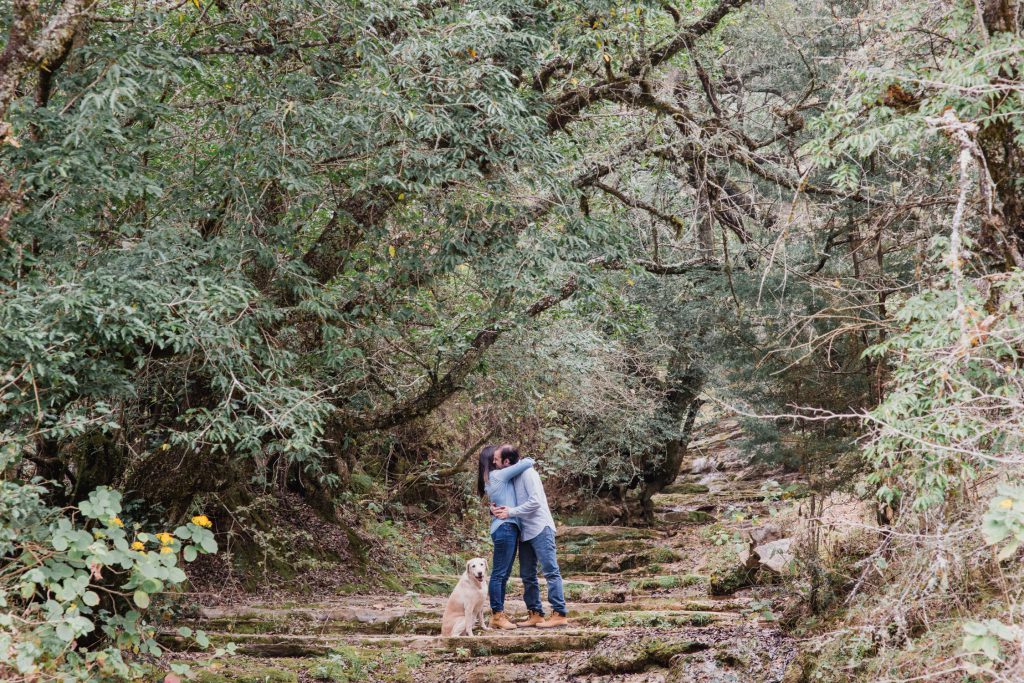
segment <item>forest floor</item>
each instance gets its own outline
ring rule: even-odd
[[[691,456],[677,482],[656,497],[658,524],[648,529],[623,526],[559,526],[560,559],[571,625],[552,630],[476,631],[475,637],[441,638],[440,617],[456,576],[421,575],[407,577],[408,592],[369,591],[350,595],[325,595],[311,602],[264,601],[224,606],[197,606],[189,626],[204,629],[214,644],[235,643],[235,653],[210,665],[198,677],[203,682],[386,681],[501,683],[536,681],[709,682],[782,681],[795,674],[796,643],[773,622],[772,604],[785,601],[785,592],[764,568],[758,585],[742,588],[722,597],[712,597],[711,585],[729,581],[739,564],[736,541],[757,528],[774,527],[780,517],[796,517],[800,483],[775,476],[774,495],[767,495],[764,483],[772,474],[746,465],[733,441],[740,435],[735,423],[725,422],[691,447]],[[514,621],[525,616],[520,579],[512,579],[506,609]],[[170,628],[161,640],[171,649],[182,642]],[[202,659],[200,654],[176,653],[177,660]]]

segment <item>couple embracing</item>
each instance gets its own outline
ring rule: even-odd
[[[489,585],[489,599],[492,612],[490,627],[500,629],[515,629],[522,625],[549,628],[565,625],[567,612],[563,592],[562,579],[556,557],[555,526],[540,477],[531,458],[520,459],[519,451],[511,445],[485,446],[480,453],[477,485],[479,496],[486,494],[490,502],[491,522],[490,530],[494,548],[492,570]],[[520,559],[520,573],[524,586],[524,600],[529,611],[527,619],[517,624],[508,619],[504,611],[506,587],[517,552]],[[553,611],[549,617],[544,617],[538,578],[538,563],[547,583],[547,597]]]

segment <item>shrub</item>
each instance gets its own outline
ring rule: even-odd
[[[187,580],[178,560],[193,561],[199,553],[216,553],[217,546],[207,517],[200,515],[171,532],[151,533],[122,521],[121,493],[104,487],[95,490],[75,508],[61,510],[45,503],[46,488],[36,482],[28,484],[0,481],[0,652],[5,653],[0,664],[0,679],[58,679],[64,681],[98,681],[139,676],[144,659],[162,654],[154,638],[156,630],[144,620],[153,596],[177,588]],[[207,645],[205,633],[193,634],[201,646]]]

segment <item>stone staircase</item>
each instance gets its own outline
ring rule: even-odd
[[[475,637],[445,638],[438,635],[446,598],[458,577],[425,575],[409,577],[410,593],[328,597],[309,605],[271,604],[199,608],[186,626],[205,630],[214,646],[234,643],[235,653],[201,672],[200,682],[397,681],[503,683],[522,681],[722,682],[781,681],[796,652],[794,643],[773,625],[759,620],[750,595],[711,598],[708,571],[716,550],[706,526],[715,522],[721,533],[740,528],[766,506],[759,481],[745,481],[743,471],[731,471],[726,461],[708,471],[684,472],[675,484],[655,498],[660,523],[652,530],[602,525],[559,528],[560,557],[571,624],[554,630],[523,629],[504,632],[477,630]],[[170,628],[159,640],[179,660],[202,660],[205,655],[189,652],[189,641]],[[512,579],[506,609],[514,620],[525,616],[520,579]],[[711,449],[728,447],[728,439],[719,439]]]

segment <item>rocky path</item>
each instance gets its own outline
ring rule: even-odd
[[[554,630],[478,631],[474,638],[440,638],[440,616],[454,576],[411,576],[409,593],[326,597],[312,604],[270,604],[198,609],[190,626],[204,629],[213,643],[235,642],[236,652],[200,674],[199,681],[263,683],[294,681],[398,681],[504,683],[533,681],[712,682],[783,681],[795,655],[795,644],[763,616],[770,599],[763,588],[725,589],[733,595],[713,597],[737,577],[734,541],[762,525],[768,511],[763,481],[740,467],[725,431],[698,444],[688,471],[656,498],[660,523],[653,529],[607,526],[564,527],[559,530],[560,557],[571,621],[570,626]],[[511,581],[508,611],[513,620],[525,616],[519,579]],[[161,640],[172,650],[185,642],[170,629]]]

